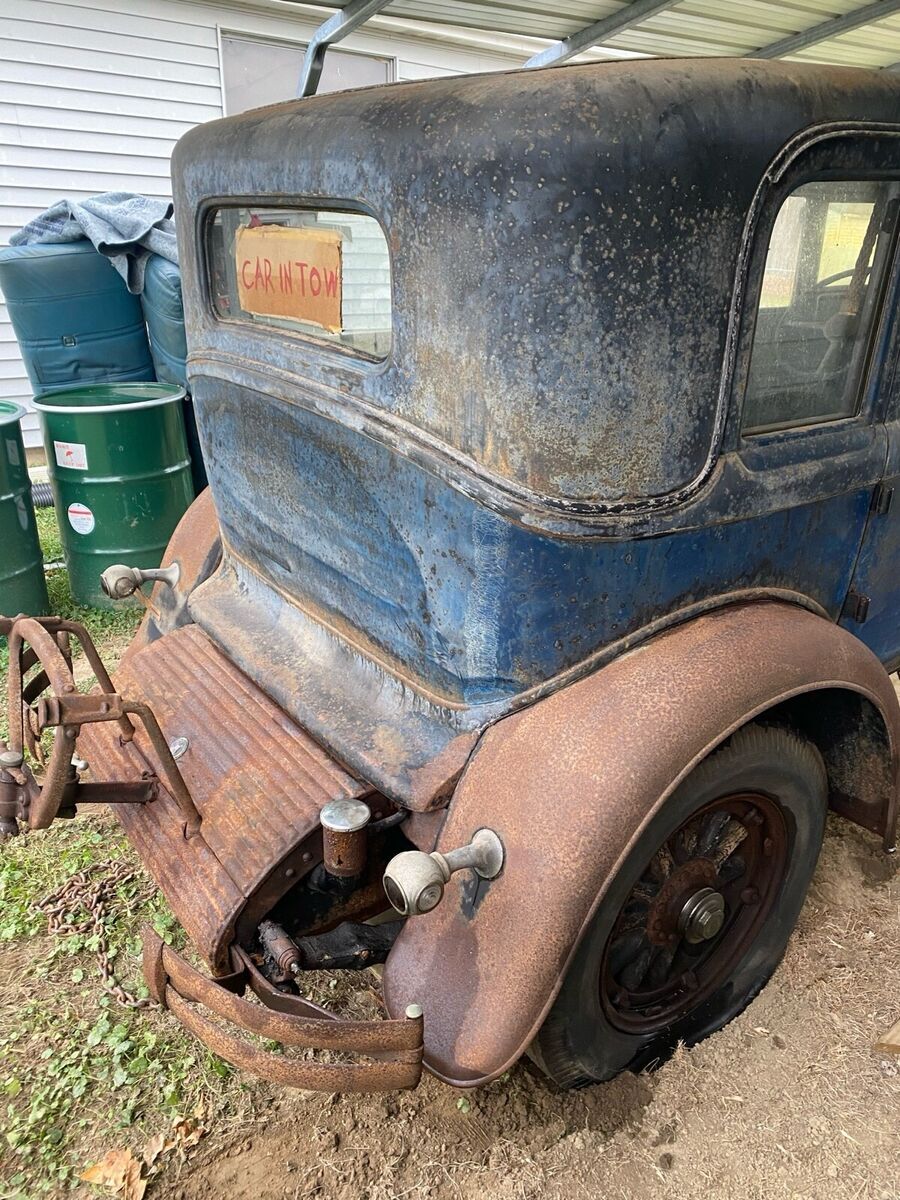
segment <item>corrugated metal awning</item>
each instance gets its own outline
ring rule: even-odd
[[[391,0],[379,7],[382,16],[545,41],[550,49],[547,57],[560,61],[576,56],[567,52],[561,57],[553,43],[575,40],[564,48],[583,60],[645,56],[743,56],[777,58],[882,69],[900,63],[900,0],[700,0],[562,0],[554,5],[515,0]],[[338,0],[329,6],[340,10],[360,0]],[[292,0],[299,8],[308,7],[303,0]]]

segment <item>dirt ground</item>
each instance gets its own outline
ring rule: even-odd
[[[457,1092],[428,1078],[415,1093],[357,1098],[284,1091],[236,1138],[208,1138],[192,1159],[153,1186],[150,1200],[268,1200],[274,1198],[340,1200],[506,1200],[595,1198],[630,1200],[658,1195],[683,1200],[900,1200],[900,1059],[874,1053],[872,1045],[900,1016],[900,862],[881,853],[876,840],[833,817],[812,890],[786,957],[770,985],[738,1020],[699,1047],[683,1051],[656,1073],[624,1078],[578,1093],[554,1094],[526,1064],[480,1092]]]

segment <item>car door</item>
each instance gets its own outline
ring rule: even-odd
[[[873,650],[890,671],[900,670],[900,365],[900,320],[898,314],[900,288],[896,279],[886,307],[892,327],[886,340],[888,348],[878,379],[887,443],[886,461],[883,480],[874,489],[860,552],[840,622]]]
[[[900,184],[886,172],[841,177],[839,164],[822,162],[820,176],[798,180],[799,186],[786,187],[769,233],[752,326],[744,334],[743,404],[736,455],[744,504],[765,513],[773,578],[817,601],[834,620],[842,620],[850,611],[847,598],[872,525],[873,503],[879,503],[889,450],[883,399],[896,355],[888,297],[893,296]],[[873,542],[872,557],[882,563]]]

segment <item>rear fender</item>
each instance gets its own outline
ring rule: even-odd
[[[667,631],[571,686],[496,724],[484,735],[455,792],[437,844],[442,851],[467,843],[478,828],[488,826],[500,834],[507,855],[500,877],[485,883],[466,870],[450,879],[443,902],[430,914],[409,920],[387,960],[384,977],[386,1004],[393,1017],[414,1001],[425,1008],[425,1064],[442,1079],[458,1086],[475,1086],[498,1076],[518,1059],[541,1027],[582,935],[611,880],[648,821],[692,768],[743,724],[781,704],[803,713],[805,730],[823,748],[830,784],[848,813],[892,842],[896,824],[900,708],[888,675],[873,654],[851,634],[804,609],[784,603],[762,602],[728,606]],[[827,698],[844,695],[868,714],[856,755],[847,755],[848,731],[828,732],[836,708]],[[817,697],[821,697],[822,723],[817,723]]]
[[[205,488],[189,507],[174,531],[161,563],[165,567],[177,562],[180,576],[174,587],[161,583],[155,584],[150,597],[150,605],[144,619],[126,653],[126,657],[138,652],[151,642],[176,628],[192,622],[187,610],[188,600],[194,589],[214,572],[221,558],[221,544],[218,520],[213,503],[211,489]]]

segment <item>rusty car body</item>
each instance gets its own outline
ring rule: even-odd
[[[210,483],[175,532],[145,620],[116,675],[82,698],[69,681],[69,642],[85,631],[52,619],[9,619],[11,732],[0,785],[4,814],[40,828],[82,799],[114,799],[117,816],[211,972],[209,979],[148,934],[145,970],[153,996],[224,1058],[278,1081],[331,1090],[414,1087],[423,1066],[459,1087],[495,1079],[527,1051],[561,1087],[640,1067],[724,1024],[759,991],[781,956],[814,866],[827,805],[895,846],[900,710],[888,673],[900,667],[900,450],[898,201],[900,197],[900,79],[887,73],[769,62],[675,60],[593,65],[393,85],[290,102],[203,125],[183,137],[172,160],[195,407]],[[302,997],[304,970],[383,965],[384,1022],[338,1021]],[[43,728],[56,730],[48,776],[41,785],[22,756]],[[227,1024],[327,1055],[269,1055]],[[147,578],[124,567],[110,588],[126,595]],[[71,765],[76,744],[91,777]]]

